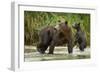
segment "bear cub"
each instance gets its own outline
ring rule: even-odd
[[[85,32],[81,29],[80,24],[81,23],[76,23],[71,26],[76,30],[75,39],[74,45],[76,45],[78,43],[80,51],[84,51],[84,49],[85,49],[87,45]]]

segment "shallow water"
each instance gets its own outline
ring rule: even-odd
[[[53,55],[49,54],[47,54],[48,50],[47,49],[46,54],[41,54],[36,51],[35,47],[33,48],[34,47],[29,47],[27,48],[26,46],[24,53],[24,61],[26,62],[39,61],[44,61],[57,60],[69,60],[82,59],[89,59],[90,57],[90,48],[86,48],[84,52],[80,52],[80,50],[76,48],[73,49],[73,54],[68,54],[67,48],[66,47],[62,48],[63,47],[55,48],[55,50]]]

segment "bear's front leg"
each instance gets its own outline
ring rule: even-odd
[[[49,53],[47,54],[53,54],[55,46],[55,45],[54,41],[52,41],[49,48]]]
[[[69,41],[68,46],[68,52],[70,55],[73,51],[73,46],[72,41]]]
[[[82,51],[83,53],[84,49],[84,44],[82,43],[78,45],[80,46],[79,47],[80,51]]]

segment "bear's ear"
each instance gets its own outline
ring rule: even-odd
[[[65,21],[65,24],[68,24],[68,21]]]

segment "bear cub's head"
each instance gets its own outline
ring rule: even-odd
[[[72,26],[74,29],[79,30],[80,28],[80,23],[74,23]]]

